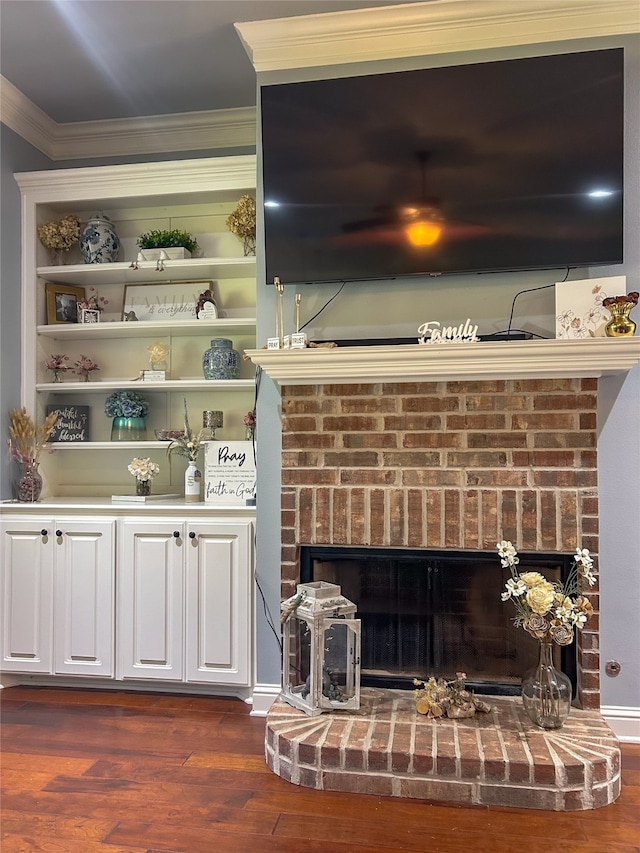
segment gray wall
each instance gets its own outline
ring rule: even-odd
[[[20,379],[21,323],[21,200],[19,188],[13,177],[14,172],[47,169],[51,168],[51,161],[8,128],[3,123],[0,127],[0,357],[0,432],[2,449],[0,471],[0,500],[11,498],[10,467],[6,445],[8,434],[9,411],[21,405]]]
[[[640,431],[640,365],[626,377],[612,377],[601,381],[602,399],[599,415],[599,464],[601,523],[601,660],[618,659],[623,669],[617,680],[602,676],[602,704],[640,708],[640,668],[636,660],[640,643]],[[408,279],[394,282],[391,295],[387,282],[349,283],[326,311],[307,330],[312,338],[321,339],[414,336],[419,320],[461,321],[468,316],[479,322],[480,334],[505,329],[513,296],[522,289],[555,282],[565,270],[485,275],[480,285],[477,276],[453,276],[435,281]],[[640,124],[640,42],[636,36],[547,44],[544,49],[512,48],[410,60],[369,63],[365,71],[372,73],[576,50],[624,46],[626,67],[625,242],[625,263],[621,266],[574,271],[570,278],[592,278],[610,275],[627,275],[628,289],[640,289],[640,180],[638,131]],[[266,377],[261,383],[258,407],[258,572],[271,612],[278,615],[280,562],[280,393]],[[555,333],[554,293],[551,289],[519,298],[513,325],[553,337]],[[279,649],[261,613],[258,618],[258,681],[277,684],[280,676]],[[273,287],[266,286],[263,257],[258,249],[258,344],[274,333],[275,300]],[[260,74],[259,85],[362,73],[357,67]],[[338,289],[337,284],[302,287],[302,320],[311,317]],[[286,293],[286,317],[293,318],[293,290]]]

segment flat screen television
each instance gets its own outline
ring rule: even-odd
[[[623,260],[623,48],[617,48],[261,87],[261,112],[267,284],[277,277],[285,284],[591,266],[618,264]]]

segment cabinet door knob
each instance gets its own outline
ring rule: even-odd
[[[63,531],[58,529],[57,531],[56,529],[56,537],[61,537],[63,535]]]
[[[48,531],[46,528],[42,528],[40,532],[42,537],[46,537],[48,535]]]
[[[196,538],[196,533],[192,531],[190,532],[189,533],[189,538],[193,540],[194,539]]]
[[[174,531],[173,533],[173,537],[176,538],[180,538],[180,531]]]

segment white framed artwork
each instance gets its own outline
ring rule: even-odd
[[[202,280],[153,284],[125,285],[123,316],[132,315],[139,321],[174,322],[197,319],[196,307],[202,292],[208,290],[212,292],[214,282]]]
[[[607,309],[602,305],[604,298],[626,294],[626,276],[612,276],[602,278],[557,282],[555,288],[556,339],[580,339],[596,337],[605,337],[605,327],[611,316]]]

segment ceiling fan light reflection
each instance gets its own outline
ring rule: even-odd
[[[418,247],[425,247],[430,246],[436,243],[440,237],[443,229],[442,224],[434,221],[416,221],[405,226],[405,234],[411,245]]]

